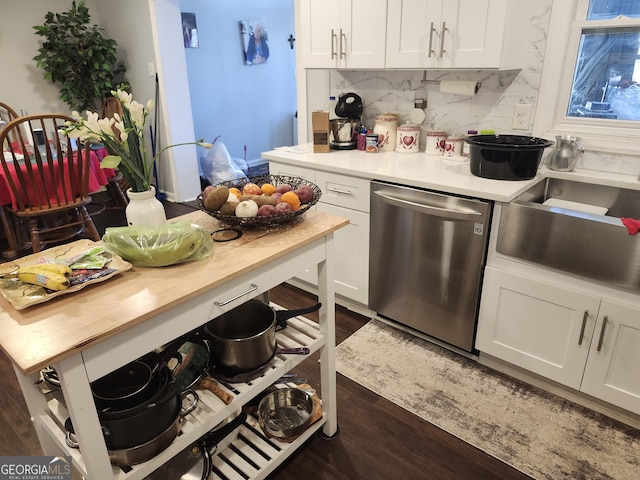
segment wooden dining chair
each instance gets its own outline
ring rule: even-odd
[[[99,242],[100,236],[86,208],[91,201],[89,194],[89,179],[91,164],[91,151],[88,143],[73,150],[71,139],[59,133],[59,129],[64,126],[66,121],[75,121],[72,117],[59,114],[25,115],[13,120],[0,131],[0,145],[13,134],[18,142],[10,143],[6,154],[1,157],[0,181],[8,186],[11,197],[7,209],[17,220],[16,232],[19,246],[30,247],[35,254],[49,245],[62,243],[75,237],[86,237]],[[29,143],[32,138],[35,144]]]
[[[1,102],[0,103],[0,119],[6,121],[7,123],[12,120],[18,117],[19,116],[15,110],[11,107],[5,103]]]
[[[13,258],[18,255],[18,250],[16,237],[13,224],[11,218],[4,205],[0,205],[0,222],[2,225],[3,238],[7,240],[8,248],[2,252],[2,257],[6,259]],[[0,130],[10,122],[19,116],[15,110],[5,103],[0,102]],[[12,135],[7,141],[15,141]],[[0,185],[0,189],[5,187]],[[4,150],[4,148],[0,148],[0,150]]]

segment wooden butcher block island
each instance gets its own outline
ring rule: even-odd
[[[239,431],[243,440],[261,442],[260,448],[270,449],[268,455],[257,455],[247,465],[230,466],[238,446],[213,463],[230,478],[244,478],[235,469],[240,469],[250,478],[265,478],[320,427],[328,437],[337,433],[335,369],[335,311],[333,277],[333,233],[348,224],[346,219],[310,210],[300,220],[274,228],[243,229],[241,238],[226,242],[215,242],[213,255],[204,260],[159,268],[134,267],[106,281],[18,311],[8,302],[0,300],[1,347],[12,361],[45,455],[68,455],[73,457],[74,467],[85,477],[92,480],[125,479],[143,479],[230,416],[306,357],[299,355],[276,355],[272,366],[263,376],[246,383],[223,385],[235,398],[228,406],[208,391],[197,390],[200,400],[196,409],[184,417],[180,433],[168,448],[147,462],[124,469],[111,464],[93,399],[90,382],[203,325],[214,318],[263,293],[310,267],[317,265],[320,309],[319,324],[298,316],[288,321],[295,333],[289,335],[288,328],[278,332],[278,345],[285,347],[307,346],[312,352],[320,351],[322,418],[293,442],[271,445],[255,435],[256,420],[251,415]],[[37,385],[41,369],[53,365],[60,381],[64,402],[48,399]],[[224,227],[204,212],[196,211],[173,220],[189,219],[211,232]],[[72,420],[80,450],[67,446],[63,424],[68,416]]]

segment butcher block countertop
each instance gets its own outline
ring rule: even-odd
[[[158,268],[134,267],[104,282],[89,286],[77,292],[57,297],[46,303],[31,306],[19,311],[0,297],[0,346],[17,368],[25,375],[31,375],[43,368],[80,352],[172,308],[315,241],[348,224],[346,219],[311,210],[304,214],[303,220],[271,229],[243,229],[243,235],[237,240],[215,243],[213,255],[205,260]],[[200,210],[172,220],[188,219],[212,232],[222,227],[218,221]]]

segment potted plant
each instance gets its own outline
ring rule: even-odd
[[[38,50],[39,54],[34,57],[38,68],[42,68],[45,72],[44,78],[60,86],[60,98],[74,110],[83,111],[88,109],[98,112],[106,93],[115,88],[115,78],[125,72],[125,66],[117,60],[116,52],[117,42],[104,36],[104,30],[95,25],[90,25],[91,18],[84,0],[72,1],[71,9],[62,13],[48,12],[45,17],[45,24],[33,27],[38,35],[44,37],[42,45]]]
[[[141,212],[133,201],[135,199],[146,199],[155,200],[155,190],[153,184],[153,165],[163,152],[176,146],[194,144],[210,149],[212,144],[202,141],[181,143],[164,147],[151,157],[147,149],[144,133],[146,120],[153,105],[153,100],[149,100],[145,106],[132,99],[132,94],[120,89],[110,93],[121,103],[122,116],[116,112],[112,118],[99,118],[99,113],[88,111],[85,119],[75,110],[72,114],[76,121],[67,123],[64,133],[70,137],[85,141],[96,141],[104,144],[110,153],[101,162],[101,168],[118,168],[131,187],[126,191],[131,201],[127,207],[126,212],[128,223],[135,226],[148,225],[156,226],[165,222],[164,209],[156,206],[152,208],[159,213],[155,220],[150,215],[149,210]]]

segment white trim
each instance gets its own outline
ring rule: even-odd
[[[637,155],[640,150],[640,136],[633,131],[640,132],[639,122],[631,121],[615,121],[615,125],[610,121],[599,119],[581,119],[565,116],[567,108],[580,39],[580,33],[583,27],[619,27],[640,25],[640,18],[630,18],[594,21],[576,20],[578,11],[585,19],[589,0],[553,0],[546,49],[533,132],[534,136],[549,138],[566,134],[579,135],[586,150],[598,152],[628,155]]]

